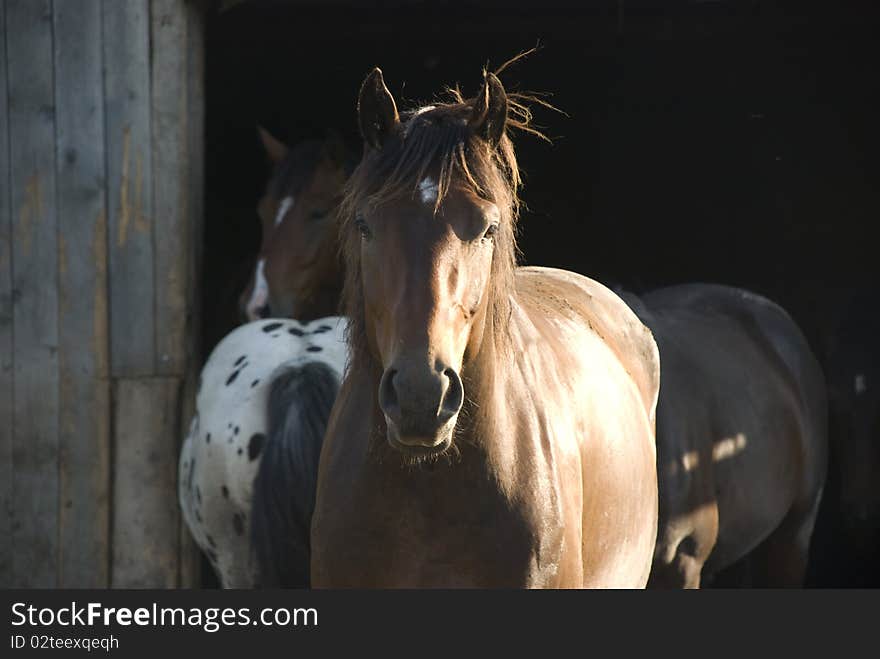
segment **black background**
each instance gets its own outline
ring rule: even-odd
[[[251,1],[214,5],[209,14],[207,56],[207,214],[203,289],[204,355],[236,324],[235,302],[260,239],[255,207],[269,170],[255,134],[258,122],[289,144],[336,129],[359,151],[355,107],[358,85],[372,66],[380,65],[401,109],[428,102],[446,85],[459,83],[468,95],[476,92],[482,66],[496,67],[514,54],[540,44],[540,50],[501,76],[508,88],[546,92],[567,116],[537,109],[536,120],[554,140],[551,146],[524,135],[515,142],[526,180],[520,244],[524,263],[563,267],[636,292],[675,282],[710,281],[741,286],[764,294],[786,307],[803,328],[820,358],[840,309],[852,289],[876,284],[878,198],[877,51],[877,14],[868,3],[723,1],[563,2],[555,1],[306,3]],[[824,509],[817,526],[810,585],[880,585],[876,557],[843,553],[834,507],[836,484],[833,464]]]

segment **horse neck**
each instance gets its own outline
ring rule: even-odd
[[[497,431],[498,421],[497,416],[503,413],[504,392],[508,387],[508,372],[512,358],[510,347],[499,331],[508,332],[510,327],[496,328],[494,318],[490,316],[486,320],[486,325],[480,347],[476,354],[462,369],[462,377],[465,384],[465,406],[462,416],[467,423],[465,430],[469,440],[489,454],[495,453],[493,444],[499,441],[509,441],[509,438],[501,438]]]

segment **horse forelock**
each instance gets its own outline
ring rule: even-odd
[[[299,143],[290,149],[283,159],[276,167],[269,181],[267,192],[275,199],[280,200],[286,197],[298,195],[307,184],[318,165],[324,152],[324,143],[316,139],[310,139]]]
[[[506,136],[493,148],[474,133],[469,124],[472,113],[471,104],[458,96],[459,101],[425,106],[403,113],[397,132],[381,150],[369,150],[349,180],[343,203],[344,215],[355,215],[359,209],[374,207],[395,198],[417,196],[419,184],[430,174],[438,184],[437,207],[441,204],[453,182],[466,185],[480,196],[508,209],[510,220],[515,222],[519,202],[517,192],[520,183],[519,172],[510,139]]]

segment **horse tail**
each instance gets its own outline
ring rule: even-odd
[[[251,540],[256,560],[260,586],[265,587],[305,588],[310,585],[310,528],[315,502],[319,456],[329,416],[339,388],[339,376],[327,365],[319,361],[281,368],[271,385],[268,401],[268,436],[257,475],[254,482],[251,521]]]

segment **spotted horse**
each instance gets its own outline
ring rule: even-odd
[[[318,461],[324,430],[346,366],[345,317],[326,317],[307,322],[288,319],[263,319],[237,327],[216,346],[202,370],[194,417],[179,460],[179,503],[191,535],[210,560],[223,588],[250,588],[262,585],[308,586],[308,529],[314,502]],[[251,503],[255,497],[261,501],[258,518],[251,519]],[[260,484],[256,493],[254,483],[258,473]]]

